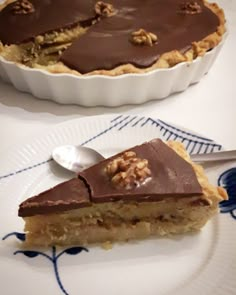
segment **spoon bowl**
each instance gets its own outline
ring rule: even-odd
[[[52,156],[53,160],[66,169],[67,169],[76,173],[78,173],[85,169],[90,167],[95,164],[103,160],[104,158],[102,155],[93,149],[87,147],[79,146],[67,145],[63,145],[65,146],[60,146],[55,148],[52,153]]]

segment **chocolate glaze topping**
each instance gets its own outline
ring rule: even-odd
[[[100,69],[110,70],[120,65],[130,63],[140,68],[148,67],[157,61],[161,54],[174,50],[178,50],[183,53],[189,49],[193,41],[199,41],[208,35],[214,32],[219,24],[219,19],[214,13],[204,6],[201,0],[196,1],[202,8],[201,13],[192,15],[179,13],[180,5],[183,1],[179,0],[108,0],[118,11],[117,14],[109,18],[105,18],[90,28],[88,32],[73,43],[71,47],[67,49],[61,57],[62,62],[71,68],[77,70],[82,73],[85,73]],[[142,28],[153,33],[158,37],[158,42],[153,46],[135,45],[130,42],[131,33]]]
[[[30,216],[40,214],[47,214],[69,210],[76,208],[81,207],[89,206],[91,204],[88,190],[83,181],[77,178],[67,181],[62,183],[56,186],[52,189],[50,189],[38,195],[28,199],[20,205],[19,210],[19,216]]]
[[[110,70],[120,65],[130,63],[140,68],[148,67],[157,61],[161,54],[174,50],[178,50],[184,52],[190,49],[192,42],[201,40],[209,34],[214,32],[219,24],[219,19],[211,10],[204,6],[202,0],[112,0],[105,0],[115,8],[116,12],[113,16],[97,18],[98,22],[89,29],[87,33],[80,38],[73,42],[72,46],[67,49],[61,57],[61,61],[71,68],[77,70],[82,73],[87,73],[94,70],[103,69]],[[34,13],[24,14],[12,14],[12,4],[9,5],[0,12],[0,40],[5,44],[17,44],[31,39],[37,35],[56,30],[70,27],[80,22],[82,23],[95,18],[95,6],[96,0],[30,0],[35,8]],[[154,34],[158,37],[158,41],[154,46],[136,45],[130,42],[131,33],[140,29],[143,29]],[[183,5],[183,2],[199,4],[200,8],[200,13],[185,13],[184,9],[192,6],[190,5]]]
[[[119,156],[120,154],[103,161],[92,167],[82,172],[77,179],[70,180],[27,200],[20,205],[19,212],[19,216],[25,217],[40,214],[47,214],[61,212],[68,210],[89,206],[93,203],[99,203],[123,200],[124,202],[133,201],[141,202],[158,201],[171,197],[178,198],[183,198],[200,195],[202,194],[202,189],[198,181],[194,171],[191,165],[183,159],[174,151],[160,140],[155,140],[135,147],[130,150],[135,152],[138,158],[144,159],[148,160],[151,177],[141,185],[128,190],[125,188],[114,186],[106,172],[106,168],[108,163]]]
[[[32,4],[35,12],[27,14],[14,14],[14,2],[10,4],[1,11],[0,12],[0,40],[5,44],[18,44],[29,40],[39,35],[56,30],[72,27],[80,22],[86,21],[95,17],[94,6],[95,0],[86,0],[82,1],[78,0],[29,0]]]
[[[147,182],[131,190],[124,188],[115,186],[105,172],[105,166],[112,160],[110,159],[106,160],[80,173],[80,177],[86,182],[90,190],[90,195],[91,201],[96,203],[122,200],[127,201],[133,200],[136,201],[158,201],[163,199],[163,197],[179,197],[197,195],[202,193],[202,189],[198,182],[194,171],[191,165],[183,159],[174,151],[165,144],[159,139],[158,139],[130,149],[135,152],[139,158],[148,160],[151,177]]]

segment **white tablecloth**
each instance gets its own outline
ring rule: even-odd
[[[222,0],[217,2],[224,8],[228,23],[229,35],[223,48],[217,60],[208,74],[202,79],[200,83],[192,86],[182,93],[175,94],[167,98],[160,101],[154,101],[141,105],[133,106],[133,105],[116,108],[88,108],[72,105],[67,106],[48,101],[40,100],[28,94],[19,92],[11,86],[0,81],[0,157],[4,157],[4,154],[8,148],[18,142],[26,142],[31,136],[41,132],[60,122],[78,117],[112,113],[126,113],[139,114],[153,117],[168,121],[193,130],[215,140],[220,143],[226,148],[236,148],[236,76],[235,72],[236,66],[236,0]]]

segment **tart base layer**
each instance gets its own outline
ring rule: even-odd
[[[74,28],[57,31],[41,36],[35,37],[33,41],[17,45],[3,45],[0,40],[0,55],[7,60],[15,62],[33,68],[43,69],[52,73],[67,73],[75,75],[82,75],[79,71],[73,69],[67,66],[61,61],[59,61],[60,57],[64,50],[70,46],[72,41],[84,34],[89,27],[84,28],[78,25]],[[162,54],[158,60],[151,66],[143,68],[140,68],[132,64],[123,64],[114,68],[109,70],[103,69],[94,70],[83,74],[84,75],[102,75],[115,76],[130,73],[144,73],[161,68],[169,68],[174,66],[178,63],[192,61],[198,57],[203,56],[207,51],[212,49],[219,44],[225,31],[225,19],[223,10],[219,8],[217,4],[203,1],[205,6],[209,8],[219,19],[219,25],[214,33],[207,36],[203,39],[192,43],[191,48],[184,52],[182,52],[175,50]],[[2,9],[8,4],[12,2],[12,0],[8,0],[2,5]]]
[[[191,164],[196,174],[199,183],[202,189],[202,195],[198,195],[185,198],[169,198],[156,202],[137,202],[133,201],[127,202],[122,201],[92,204],[92,206],[63,212],[55,214],[39,215],[25,217],[26,244],[32,246],[67,245],[80,244],[84,245],[92,243],[100,243],[131,240],[142,239],[152,236],[162,236],[196,231],[201,229],[211,217],[215,215],[218,211],[218,202],[228,198],[223,188],[211,186],[201,166],[192,163],[187,153],[182,145],[176,142],[168,142],[169,146],[184,159]]]

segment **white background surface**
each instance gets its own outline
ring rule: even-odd
[[[184,92],[173,95],[161,101],[153,101],[143,105],[133,106],[125,106],[117,108],[85,108],[73,105],[64,106],[50,101],[42,101],[24,93],[20,93],[11,86],[0,81],[0,136],[1,140],[0,149],[0,158],[3,157],[8,148],[18,142],[24,143],[34,135],[41,132],[58,123],[78,117],[96,115],[107,113],[129,113],[150,116],[171,122],[193,130],[217,141],[227,148],[236,148],[236,134],[235,130],[236,116],[236,77],[235,73],[236,65],[236,0],[217,0],[218,4],[224,9],[228,23],[229,35],[224,46],[210,72],[197,84],[192,86]]]

